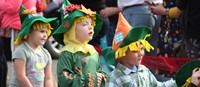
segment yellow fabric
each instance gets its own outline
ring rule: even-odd
[[[179,14],[180,15],[182,11],[176,7],[173,7],[169,9],[169,13],[168,14],[169,18],[179,18]]]
[[[128,45],[118,49],[115,54],[116,58],[116,59],[120,58],[124,56],[126,56],[126,52],[128,49],[129,47],[130,51],[138,51],[139,49],[139,45],[142,44],[147,51],[150,52],[151,49],[154,50],[154,46],[153,48],[149,43],[149,42],[144,39],[142,40],[140,40],[136,42],[134,42]]]
[[[187,86],[191,83],[191,79],[193,78],[189,77],[186,81],[186,83],[181,87],[189,87]]]
[[[35,22],[34,22],[31,27],[31,29],[36,30],[38,30],[42,28],[48,28],[47,35],[48,37],[51,33],[51,29],[52,31],[53,29],[49,23],[46,23],[39,21]],[[17,46],[22,43],[27,39],[27,35],[23,36],[18,36],[15,41],[14,44],[16,46]],[[30,33],[30,32],[29,31],[29,33]]]
[[[85,41],[84,43],[80,43],[80,42],[76,40],[75,31],[75,27],[76,23],[83,21],[82,17],[81,19],[79,18],[80,19],[75,19],[73,24],[71,28],[68,32],[64,33],[64,39],[63,41],[65,45],[60,51],[60,53],[64,51],[68,51],[74,53],[78,52],[79,51],[80,51],[86,54],[88,53],[91,54],[95,53],[96,51],[93,46],[88,44],[89,41]]]

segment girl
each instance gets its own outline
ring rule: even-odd
[[[21,6],[20,11],[20,16],[22,24],[22,29],[17,36],[17,38],[15,41],[15,46],[17,46],[14,52],[13,59],[12,57],[14,71],[11,79],[10,86],[8,87],[52,87],[53,85],[51,64],[52,62],[51,57],[48,51],[41,46],[45,43],[53,28],[51,27],[50,23],[57,19],[55,18],[51,18],[47,19],[37,14],[34,14],[34,11],[30,10],[24,10],[26,9],[22,6]]]

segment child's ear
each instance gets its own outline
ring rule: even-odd
[[[27,35],[27,37],[30,37],[31,33],[31,30]]]

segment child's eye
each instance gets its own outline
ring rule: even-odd
[[[46,33],[48,32],[44,30],[40,30],[41,33]]]

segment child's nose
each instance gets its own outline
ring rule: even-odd
[[[93,26],[91,25],[89,25],[89,29],[93,29]]]

